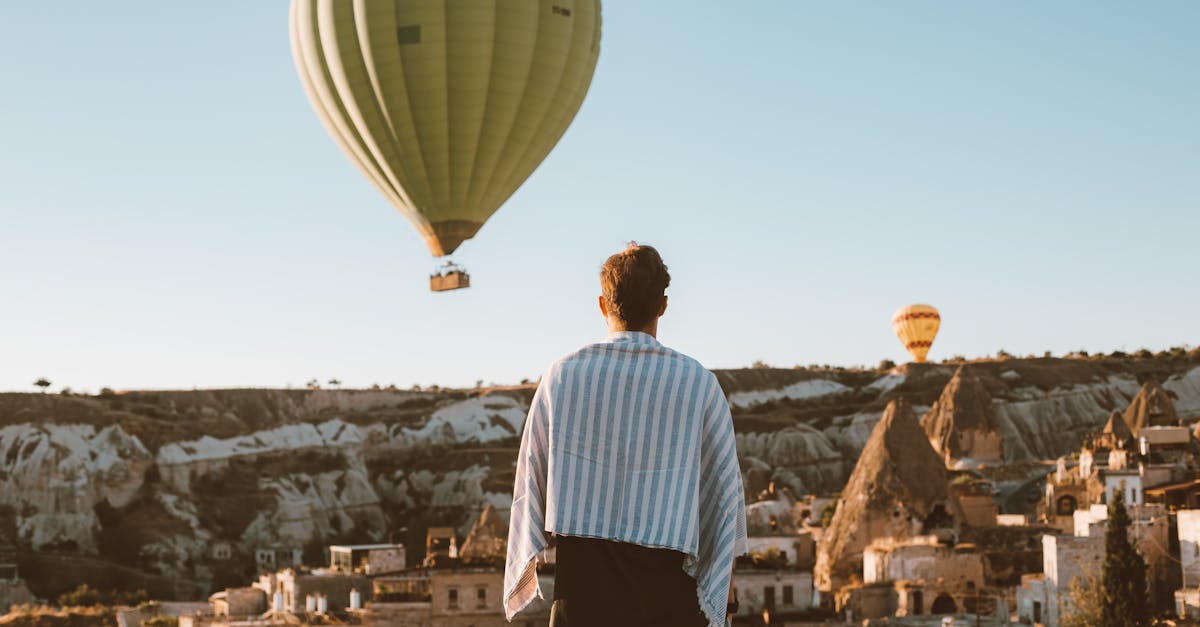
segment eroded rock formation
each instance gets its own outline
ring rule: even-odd
[[[1144,383],[1123,414],[1124,420],[1135,436],[1139,434],[1142,428],[1149,426],[1171,426],[1177,424],[1178,418],[1172,400],[1164,388],[1157,381],[1151,380]]]
[[[1003,447],[1000,420],[993,407],[992,400],[982,382],[965,365],[959,367],[931,409],[922,417],[921,424],[929,438],[931,444],[951,468],[957,465],[973,466],[980,464],[994,464],[1003,460]]]
[[[837,503],[837,509],[819,544],[814,577],[818,587],[824,591],[836,589],[862,573],[862,554],[865,547],[878,538],[902,539],[957,529],[964,517],[950,489],[948,472],[941,457],[931,446],[912,409],[902,398],[890,402],[871,435]]]
[[[482,511],[465,538],[458,554],[461,559],[468,563],[491,563],[502,564],[506,555],[508,526],[506,520],[500,515],[492,504],[488,504]]]
[[[480,508],[489,503],[502,518],[509,504],[517,439],[534,386],[507,389],[418,391],[380,390],[212,390],[84,395],[0,394],[0,544],[21,555],[79,556],[81,563],[116,565],[202,586],[245,582],[259,548],[304,549],[313,564],[321,563],[321,544],[343,542],[400,541],[419,547],[426,526],[452,526],[465,535]],[[942,408],[957,366],[942,364],[908,365],[888,370],[812,369],[749,369],[716,373],[728,394],[739,401],[732,410],[749,493],[764,489],[772,481],[799,494],[831,495],[840,491],[882,424],[885,405],[896,397],[908,398],[915,412]],[[1007,461],[1053,458],[1077,448],[1084,435],[1097,432],[1110,412],[1131,406],[1144,379],[1164,381],[1159,391],[1148,387],[1132,405],[1132,414],[1151,424],[1174,420],[1164,408],[1164,393],[1186,423],[1200,413],[1200,356],[1147,359],[1011,359],[971,363],[967,369],[989,393]],[[230,547],[231,558],[213,558],[215,545]],[[63,590],[34,589],[40,596],[51,597]],[[928,450],[928,436],[917,426],[918,438]]]

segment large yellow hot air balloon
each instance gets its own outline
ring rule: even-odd
[[[571,123],[589,87],[598,56],[601,20],[599,0],[292,0],[289,31],[294,59],[307,95],[327,130],[359,169],[419,231],[434,257],[448,255],[473,235],[542,162]],[[467,286],[461,282],[430,281],[435,290]]]
[[[894,313],[892,320],[892,325],[895,333],[917,363],[923,363],[940,327],[940,315],[937,309],[927,304],[913,304],[901,308]]]

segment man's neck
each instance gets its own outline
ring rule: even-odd
[[[623,325],[610,323],[608,326],[610,333],[627,332],[638,332],[647,334],[657,339],[657,324],[652,324],[645,328],[630,328]]]

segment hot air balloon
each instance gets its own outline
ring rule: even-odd
[[[589,87],[599,52],[601,21],[599,0],[292,0],[290,15],[290,37],[294,60],[308,98],[329,133],[357,167],[421,234],[433,257],[447,256],[476,234],[484,223],[520,186],[551,151],[574,118]],[[469,286],[466,272],[451,263],[431,278],[431,289],[439,291]]]
[[[902,307],[896,311],[892,318],[892,325],[895,333],[917,363],[922,363],[926,361],[926,356],[940,327],[940,316],[937,309],[927,304],[913,304]]]

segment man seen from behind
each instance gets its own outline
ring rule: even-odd
[[[734,558],[747,552],[744,497],[729,406],[715,376],[695,360],[657,341],[658,321],[666,309],[670,275],[654,247],[631,244],[602,265],[599,308],[609,327],[608,338],[571,353],[550,366],[540,380],[524,428],[517,466],[510,523],[504,593],[506,616],[510,619],[539,595],[535,560],[553,535],[556,543],[555,589],[551,615],[551,627],[606,625],[685,626],[724,626],[732,597],[730,582]]]

